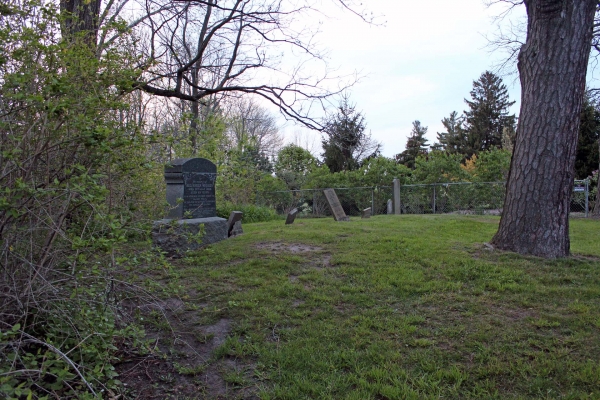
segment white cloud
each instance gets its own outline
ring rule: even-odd
[[[333,66],[338,66],[341,75],[359,71],[364,77],[351,89],[351,99],[366,117],[367,124],[374,137],[384,144],[383,154],[390,157],[403,150],[414,120],[420,120],[422,124],[429,127],[428,138],[431,145],[435,140],[437,131],[443,130],[440,120],[454,111],[462,112],[465,108],[464,98],[468,98],[473,82],[486,70],[492,68],[500,55],[490,55],[485,47],[487,43],[485,36],[491,36],[497,28],[490,19],[501,11],[497,8],[486,8],[481,0],[429,0],[417,1],[395,0],[365,2],[366,7],[376,15],[383,15],[384,26],[368,25],[349,12],[342,12],[330,3],[323,6],[323,12],[331,18],[297,22],[308,25],[321,23],[320,43],[329,49],[329,63]],[[511,99],[519,101],[520,88],[508,79],[506,83],[509,88]],[[286,128],[287,135],[299,128]],[[511,111],[518,112],[518,101]]]

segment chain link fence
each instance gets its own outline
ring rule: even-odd
[[[402,214],[438,214],[447,213],[493,215],[500,215],[503,206],[505,191],[505,182],[495,182],[475,183],[469,182],[457,182],[453,183],[400,185],[400,209]],[[298,190],[257,193],[256,199],[257,205],[273,207],[279,215],[285,215],[294,208],[299,208],[298,217],[328,217],[332,215],[322,189],[304,189]],[[373,215],[388,214],[388,200],[393,201],[393,186],[379,186],[372,187],[334,188],[346,215],[351,216],[360,216],[362,210],[371,207]],[[589,180],[575,181],[571,204],[571,213],[588,216],[591,199],[589,195]]]
[[[583,214],[587,217],[589,216],[589,210],[591,201],[590,194],[590,182],[587,180],[575,180],[574,185],[573,191],[571,199],[570,213]]]
[[[402,214],[424,214],[447,213],[476,214],[486,214],[499,215],[503,205],[505,190],[504,182],[493,182],[479,183],[462,182],[453,183],[418,185],[402,185],[400,189],[400,208]]]
[[[257,193],[256,200],[257,205],[268,206],[276,210],[278,214],[285,215],[294,208],[298,208],[299,213],[296,217],[325,217],[332,216],[327,200],[323,192],[324,189],[305,189],[298,190]],[[351,216],[360,216],[362,210],[371,207],[373,215],[381,214],[385,214],[387,209],[387,200],[392,198],[393,195],[392,186],[383,186],[381,187],[369,187],[335,188],[335,191],[346,215]]]

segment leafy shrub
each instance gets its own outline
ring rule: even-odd
[[[119,300],[130,290],[121,273],[118,248],[130,237],[144,230],[138,223],[157,202],[149,196],[142,200],[138,196],[151,193],[158,176],[144,154],[147,140],[129,106],[132,79],[140,73],[134,66],[139,62],[129,56],[127,34],[117,40],[99,56],[84,40],[64,40],[60,33],[61,20],[57,6],[51,2],[23,0],[2,7],[0,21],[0,201],[0,378],[0,398],[7,398],[91,398],[118,384],[111,363],[116,353],[115,340],[132,339],[133,325],[124,323],[117,312]]]
[[[247,223],[264,222],[276,219],[280,219],[275,210],[269,207],[252,205],[235,205],[232,203],[227,202],[217,206],[217,216],[224,218],[229,218],[230,213],[233,211],[241,211],[243,214],[242,222]]]

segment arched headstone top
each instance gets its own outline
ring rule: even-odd
[[[174,160],[165,166],[165,179],[167,186],[167,201],[170,205],[170,209],[168,215],[169,218],[182,218],[186,219],[216,217],[215,183],[217,174],[217,168],[215,164],[209,160],[202,158],[182,158]]]
[[[216,173],[217,169],[216,165],[211,161],[207,159],[203,158],[182,158],[173,160],[165,166],[165,173],[180,173],[187,172],[210,173]]]

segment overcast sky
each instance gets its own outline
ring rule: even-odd
[[[319,42],[329,50],[329,64],[338,67],[341,73],[350,73],[355,70],[365,77],[351,89],[351,99],[366,118],[367,128],[375,139],[383,143],[383,155],[389,157],[403,151],[414,120],[418,120],[429,128],[427,136],[431,145],[436,140],[436,133],[444,130],[440,120],[454,111],[461,113],[467,108],[464,99],[469,97],[473,82],[486,70],[493,68],[503,55],[490,53],[486,38],[498,31],[492,19],[501,12],[501,6],[485,7],[483,0],[372,0],[362,2],[373,14],[382,16],[378,21],[386,23],[382,26],[373,26],[363,22],[353,14],[333,9],[325,10],[331,16],[326,19],[306,21],[307,24],[322,22]],[[520,88],[514,77],[505,77],[511,100],[517,100],[511,112],[518,114],[519,106]],[[319,136],[303,131],[303,143],[314,142],[312,151],[317,155],[321,152]],[[292,141],[302,129],[287,123],[282,129],[288,141]],[[515,20],[524,15],[524,9],[513,13],[510,19]]]

